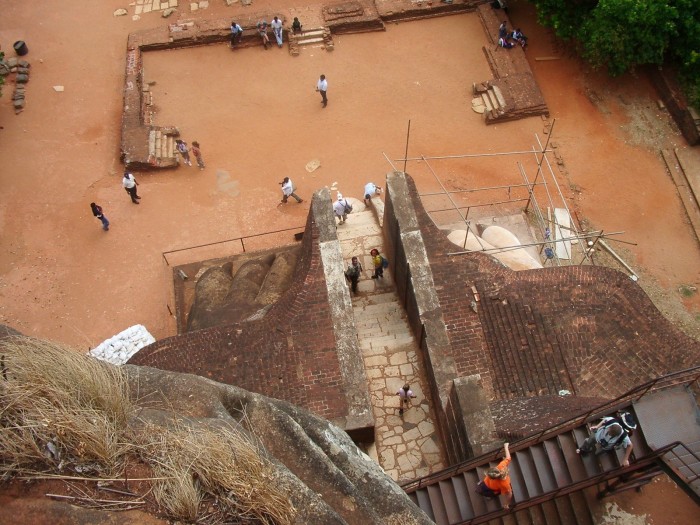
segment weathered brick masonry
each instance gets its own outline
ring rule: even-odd
[[[641,383],[669,372],[696,365],[700,360],[700,343],[686,336],[663,317],[640,287],[620,271],[598,266],[568,266],[516,272],[507,269],[486,254],[447,255],[458,250],[432,222],[421,203],[412,179],[407,178],[430,263],[458,377],[480,373],[486,389],[497,399],[505,399],[558,393],[563,388],[581,396],[613,398]],[[469,306],[473,299],[472,284],[479,291],[478,315]]]
[[[161,340],[143,349],[131,359],[130,364],[146,365],[173,371],[193,373],[293,403],[331,420],[346,416],[348,411],[335,345],[335,340],[323,270],[321,266],[318,242],[319,231],[310,214],[307,221],[301,256],[294,274],[294,284],[272,308],[263,320],[197,331]]]

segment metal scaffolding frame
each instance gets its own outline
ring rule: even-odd
[[[545,251],[543,266],[549,261],[558,266],[562,266],[562,261],[557,254],[556,244],[574,241],[580,242],[582,254],[580,265],[587,261],[595,265],[592,256],[598,243],[607,250],[636,278],[636,274],[602,240],[625,232],[606,232],[602,230],[583,232],[577,227],[547,154],[554,151],[549,148],[556,120],[554,118],[544,145],[537,134],[534,135],[537,145],[528,151],[517,151],[436,156],[408,157],[408,136],[404,158],[391,160],[384,152],[385,158],[394,171],[399,171],[393,163],[404,162],[404,173],[408,161],[419,161],[424,163],[439,185],[442,191],[436,192],[420,193],[421,197],[444,195],[450,200],[451,207],[426,211],[436,225],[433,213],[455,210],[466,226],[465,249],[469,232],[473,233],[484,253],[500,253],[532,246],[540,246],[540,258]],[[440,160],[491,157],[514,156],[517,155],[534,155],[537,165],[535,176],[530,180],[521,161],[515,162],[523,183],[455,190],[448,190],[429,162],[431,160]],[[538,228],[541,241],[498,248],[485,248],[479,237],[473,229],[469,215],[471,209],[486,206],[496,206],[523,201],[527,201],[523,211],[527,214],[532,213]],[[497,189],[507,189],[510,200],[460,206],[455,201],[451,195],[462,193],[474,193]],[[565,209],[571,220],[569,227],[559,224],[555,216],[551,217],[549,211],[558,207]],[[527,188],[527,198],[510,199],[512,188]],[[546,196],[545,202],[548,212],[545,218],[535,188],[543,189]],[[566,248],[569,264],[576,264],[570,245]],[[456,256],[473,252],[465,250],[451,252],[447,255]],[[567,233],[559,239],[553,239],[552,234],[556,231]],[[555,207],[555,201],[561,203]],[[466,213],[461,212],[466,208]]]

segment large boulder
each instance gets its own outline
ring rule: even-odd
[[[417,508],[399,486],[372,460],[359,449],[344,431],[312,413],[283,401],[273,399],[232,386],[217,383],[198,376],[167,372],[152,368],[124,365],[135,395],[144,400],[143,409],[139,414],[139,424],[154,424],[166,427],[174,420],[185,421],[200,428],[228,425],[239,428],[244,427],[260,441],[271,457],[275,468],[274,482],[291,500],[298,512],[295,523],[308,525],[369,524],[385,525],[432,524],[431,520]]]

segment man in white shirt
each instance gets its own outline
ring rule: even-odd
[[[327,106],[327,92],[328,84],[326,78],[324,74],[322,74],[319,79],[317,83],[316,91],[321,93],[322,100],[322,104],[324,108]]]
[[[295,189],[293,183],[289,177],[285,177],[281,183],[283,196],[281,202],[282,203],[287,203],[289,196],[293,197],[299,204],[304,201],[295,194]]]
[[[277,42],[278,47],[282,48],[283,42],[282,21],[276,16],[275,16],[270,24]]]
[[[137,189],[136,187],[138,184],[132,173],[125,171],[122,183],[125,190],[130,196],[133,203],[140,204],[138,200],[142,197],[137,195]]]
[[[242,36],[242,32],[243,32],[242,28],[239,24],[232,20],[231,27],[231,47],[234,48],[235,44],[240,43]]]
[[[381,194],[382,189],[374,184],[373,182],[370,182],[365,185],[364,190],[364,201],[365,205],[369,205],[372,196]]]
[[[633,449],[633,445],[630,438],[630,434],[637,426],[633,418],[629,413],[625,412],[619,418],[613,417],[604,417],[599,424],[590,426],[591,434],[577,450],[577,453],[582,455],[592,452],[598,454],[618,448],[624,449],[624,455],[621,465],[624,467],[629,466],[629,460]]]
[[[333,204],[333,208],[335,215],[339,220],[339,224],[343,224],[347,219],[348,209],[349,203],[348,205],[347,199],[344,199],[341,193],[338,193],[336,202]]]

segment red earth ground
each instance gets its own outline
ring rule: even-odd
[[[392,159],[403,158],[407,122],[411,120],[410,157],[529,150],[536,145],[535,133],[545,141],[540,117],[486,127],[471,107],[471,83],[492,78],[480,46],[488,44],[475,14],[388,25],[387,32],[337,36],[333,53],[307,47],[295,58],[282,49],[249,48],[233,52],[223,45],[146,54],[145,79],[152,82],[157,110],[156,123],[178,125],[186,141],[200,141],[208,169],[186,168],[137,175],[142,205],[133,205],[121,187],[119,141],[127,33],[170,23],[153,12],[136,20],[111,15],[124,1],[41,3],[0,0],[0,45],[11,56],[13,41],[26,40],[32,67],[25,111],[15,117],[11,104],[12,85],[5,85],[0,103],[0,180],[3,190],[0,212],[0,321],[29,335],[54,340],[85,350],[133,324],[144,324],[157,339],[175,334],[171,273],[162,252],[304,225],[312,191],[335,182],[344,194],[358,198],[365,181],[382,182]],[[553,135],[569,176],[560,178],[571,204],[592,228],[626,232],[621,238],[638,244],[620,251],[642,277],[640,282],[665,314],[698,338],[699,294],[683,299],[677,289],[683,285],[700,286],[699,247],[658,153],[660,147],[687,147],[656,103],[657,97],[643,75],[611,79],[563,53],[546,31],[536,25],[531,5],[512,1],[510,18],[531,37],[527,55],[555,122]],[[532,175],[532,159],[505,157],[430,162],[430,166],[452,188],[520,182],[516,161],[521,160]],[[171,264],[240,251],[240,241],[182,253],[169,258]],[[407,168],[423,193],[440,190],[426,164],[410,162]],[[306,202],[279,206],[279,181],[288,174]],[[232,9],[212,0],[210,7],[192,14],[182,8],[173,18],[231,17]],[[323,110],[314,87],[320,72],[329,79],[329,106]],[[88,207],[92,200],[102,205],[113,227],[104,233]],[[247,250],[280,242],[277,235],[246,241]],[[322,167],[310,174],[303,168],[311,159],[319,159]],[[255,12],[265,9],[282,3],[255,0]],[[301,0],[294,7],[318,13],[318,6]],[[558,60],[536,61],[544,55]]]

